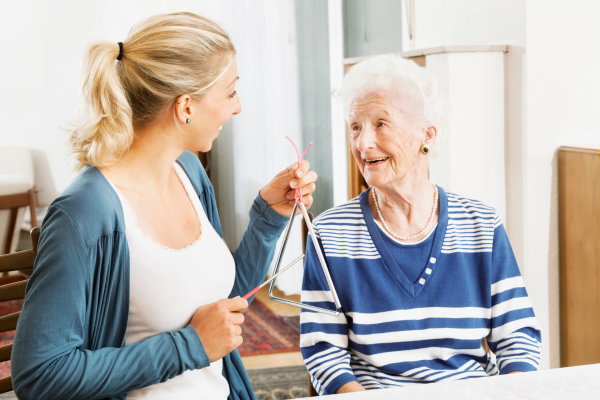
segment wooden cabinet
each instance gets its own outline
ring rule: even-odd
[[[600,363],[600,150],[560,147],[559,152],[559,227],[560,259],[560,320],[561,342],[561,367]]]

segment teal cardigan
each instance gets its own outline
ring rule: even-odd
[[[209,360],[197,333],[190,325],[176,332],[165,332],[138,343],[125,346],[124,340],[129,310],[130,261],[122,206],[116,193],[97,168],[87,167],[51,205],[43,222],[33,274],[27,286],[24,306],[17,327],[12,353],[11,371],[13,387],[19,399],[125,399],[127,392],[168,380],[185,372],[209,366]],[[277,241],[288,220],[268,206],[258,195],[251,208],[249,225],[235,254],[236,278],[230,297],[242,296],[264,281]],[[197,157],[186,151],[177,160],[189,177],[214,229],[222,236],[213,188]],[[230,400],[256,400],[238,351],[234,351],[223,358],[223,374],[230,386]]]

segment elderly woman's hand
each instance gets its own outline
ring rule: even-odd
[[[313,199],[311,194],[315,191],[315,182],[317,179],[317,174],[313,171],[309,171],[310,163],[304,159],[300,167],[295,163],[279,173],[264,187],[260,191],[261,198],[272,208],[280,214],[286,216],[290,216],[295,203],[295,189],[300,187],[302,191],[302,200],[307,210],[312,205]]]
[[[335,393],[337,394],[350,393],[354,392],[365,391],[367,390],[358,382],[354,381],[345,384]]]

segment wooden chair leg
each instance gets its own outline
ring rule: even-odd
[[[16,208],[10,208],[9,226],[4,252],[4,254],[9,254],[12,245],[12,241],[14,236],[14,232],[18,213],[18,207]]]
[[[314,388],[311,381],[310,374],[308,374],[308,393],[309,397],[319,397],[319,395],[317,391]]]
[[[35,189],[31,189],[30,191],[29,189],[30,203],[30,207],[29,205],[30,210],[31,224],[31,228],[38,226],[37,221],[36,209],[38,205],[37,198],[37,194]]]

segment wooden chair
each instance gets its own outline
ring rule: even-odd
[[[309,397],[319,397],[319,395],[317,391],[315,390],[313,386],[310,378],[310,374],[309,373],[308,380],[308,391]]]
[[[4,250],[4,254],[10,253],[14,233],[16,226],[17,216],[19,208],[29,206],[31,219],[31,228],[37,226],[36,212],[37,202],[37,197],[35,189],[32,189],[26,192],[0,196],[0,210],[4,210],[6,209],[10,210],[9,227]]]
[[[33,268],[34,261],[37,253],[40,231],[40,227],[33,227],[30,234],[32,245],[32,249],[4,255],[0,255],[0,272],[4,272],[15,271]],[[0,302],[22,299],[25,297],[25,290],[28,280],[18,276],[16,277],[8,276],[9,280],[21,279],[17,281],[0,285]],[[20,312],[16,312],[8,315],[0,316],[0,332],[15,331]],[[0,347],[0,362],[10,361],[13,344],[8,344]],[[0,379],[0,393],[5,393],[13,390],[12,385],[11,376]]]

